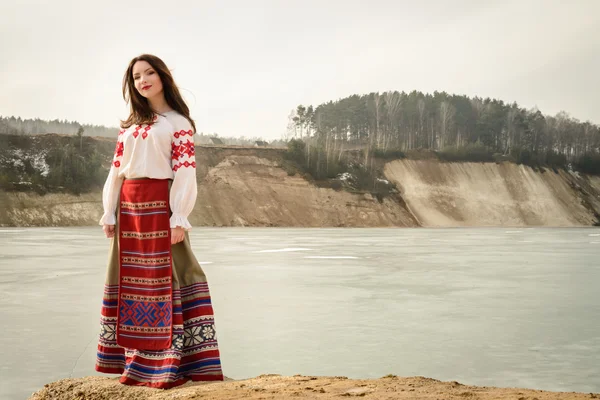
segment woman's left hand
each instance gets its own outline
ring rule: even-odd
[[[175,244],[180,242],[184,240],[185,231],[182,227],[178,226],[176,228],[172,228],[171,231],[171,244]]]

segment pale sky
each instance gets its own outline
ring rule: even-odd
[[[600,123],[600,0],[487,0],[409,0],[306,0],[294,2],[282,0],[203,1],[105,0],[51,1],[1,0],[0,5],[0,115],[31,118],[76,120],[83,123],[117,126],[118,120],[126,117],[128,110],[121,96],[121,81],[128,63],[134,56],[147,52],[161,57],[170,68],[191,110],[200,133],[218,132],[219,136],[260,136],[266,139],[279,139],[285,131],[289,112],[299,104],[313,105],[371,91],[438,91],[516,101],[525,108],[538,107],[545,115],[565,111],[575,118]]]

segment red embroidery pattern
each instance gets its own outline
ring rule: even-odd
[[[147,131],[148,132],[151,128],[151,125],[147,125],[143,128],[143,132],[141,134],[143,139],[145,139],[148,135]],[[134,138],[138,139],[137,138],[140,134],[140,129],[142,129],[142,125],[137,125],[133,133]]]
[[[120,165],[120,161],[116,159],[123,156],[124,145],[123,142],[118,141],[115,148],[114,160],[113,165],[118,168]]]
[[[182,129],[173,133],[174,139],[172,143],[172,169],[176,172],[179,168],[189,167],[196,168],[196,164],[194,159],[195,155],[195,151],[193,139],[194,134],[192,129],[186,130]],[[184,137],[190,135],[190,139],[184,141]]]
[[[121,129],[119,132],[118,136],[119,134],[119,136],[126,132],[126,129]]]
[[[123,142],[119,142],[121,141],[117,142],[115,150],[115,158],[123,156],[124,146]]]
[[[191,130],[188,131],[182,130],[181,131],[175,132],[174,135],[175,138],[180,138],[178,137],[188,135],[193,137],[193,131]]]
[[[196,163],[195,161],[190,163],[191,162],[186,161],[185,162],[181,162],[173,167],[173,169],[175,172],[179,169],[183,167],[189,167],[196,168]]]
[[[188,139],[186,142],[182,142],[178,144],[172,142],[172,160],[179,160],[186,155],[191,158],[195,155],[194,143]]]
[[[172,155],[171,159],[174,160],[178,160],[181,158],[181,154],[179,150],[179,147],[181,147],[173,142],[172,145]]]
[[[151,126],[146,126],[146,127],[143,133],[142,134],[142,138],[145,139],[148,135],[148,133],[147,133],[151,128]]]

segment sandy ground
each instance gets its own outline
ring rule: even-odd
[[[327,377],[262,375],[255,378],[244,380],[229,380],[214,383],[191,383],[169,390],[164,390],[127,386],[118,383],[117,378],[93,377],[61,380],[47,385],[39,391],[33,394],[30,400],[153,400],[177,399],[181,400],[204,399],[210,400],[225,399],[331,399],[343,397],[363,397],[373,399],[511,399],[518,400],[577,399],[600,398],[600,394],[552,392],[526,389],[467,386],[456,382],[445,382],[423,377],[402,378],[391,375],[377,379],[355,380],[344,377]]]
[[[385,176],[397,185],[408,207],[423,227],[486,226],[557,226],[564,227],[593,225],[596,219],[593,208],[600,205],[596,199],[600,198],[595,177],[583,177],[563,171],[554,172],[550,169],[536,171],[527,166],[508,163],[444,163],[428,160],[396,160],[386,164],[384,168]]]

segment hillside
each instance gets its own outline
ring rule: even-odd
[[[196,146],[198,190],[196,206],[189,220],[195,226],[401,227],[484,226],[590,226],[598,223],[600,215],[600,177],[559,170],[536,168],[510,163],[441,162],[435,159],[419,160],[379,160],[384,177],[395,185],[398,190],[382,196],[359,190],[349,191],[333,185],[336,189],[315,181],[289,165],[283,148],[255,148],[228,146]],[[33,186],[37,183],[24,181],[9,191],[5,186],[0,193],[0,226],[76,226],[95,225],[102,214],[101,187],[112,152],[113,142],[106,139],[83,138],[81,145],[68,136],[44,135],[34,139],[26,138],[0,148],[0,164],[5,172],[30,171],[19,178],[49,175],[57,167],[48,165],[48,153],[69,147],[94,148],[101,167],[95,172],[97,183],[78,195],[58,188],[38,194]],[[60,165],[66,164],[63,157]]]
[[[195,226],[354,226],[358,227],[381,226],[416,226],[416,222],[398,198],[388,197],[381,201],[369,193],[351,193],[317,186],[297,173],[288,173],[283,167],[285,149],[270,148],[218,147],[196,146],[196,154],[199,191],[195,209],[190,217],[190,222]],[[102,214],[101,188],[98,187],[90,192],[79,195],[60,193],[49,193],[41,195],[31,191],[13,191],[3,190],[0,194],[0,226],[78,226],[95,225]],[[16,152],[22,159],[28,159],[42,171],[49,169],[43,161],[43,151],[39,143],[26,150],[21,149]],[[14,147],[10,153],[13,158],[8,161],[9,155],[0,153],[0,161],[16,163]],[[104,151],[107,161],[112,153]]]
[[[429,160],[396,160],[385,165],[385,176],[397,185],[406,204],[421,226],[439,227],[458,226],[586,226],[596,223],[600,214],[600,177],[583,175],[562,170],[543,169],[535,170],[530,167],[509,163],[442,163]]]

